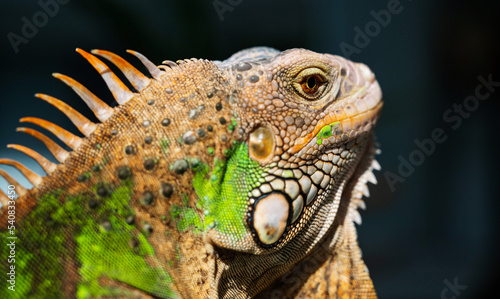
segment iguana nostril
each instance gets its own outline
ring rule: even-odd
[[[256,203],[253,219],[253,225],[261,242],[267,245],[277,242],[286,230],[289,214],[290,206],[284,195],[279,193],[273,193],[261,199]]]
[[[260,127],[250,134],[249,143],[249,152],[251,157],[257,161],[261,162],[267,159],[272,155],[274,148],[274,137],[272,132],[269,128],[265,127]]]

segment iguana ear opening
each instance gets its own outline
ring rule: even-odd
[[[268,161],[272,158],[274,152],[275,144],[274,134],[270,128],[263,126],[256,128],[250,135],[249,138],[249,154],[252,159],[262,164]]]

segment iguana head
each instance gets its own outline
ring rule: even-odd
[[[317,53],[302,49],[294,49],[282,52],[267,48],[253,48],[236,53],[227,60],[219,64],[238,95],[234,109],[241,132],[237,148],[227,162],[226,171],[221,181],[220,192],[214,197],[207,196],[206,220],[210,222],[206,235],[216,248],[228,249],[227,258],[222,258],[230,268],[222,277],[237,281],[243,288],[250,283],[259,285],[274,271],[283,273],[283,261],[290,265],[307,255],[326,234],[334,230],[333,226],[344,189],[371,143],[371,132],[382,107],[381,90],[373,74],[368,67],[360,63],[354,63],[338,56]],[[233,264],[239,264],[238,268],[231,268]]]
[[[382,106],[380,89],[371,71],[365,65],[351,62],[341,57],[298,49],[289,50],[281,53],[268,48],[255,48],[239,52],[221,64],[238,93],[237,105],[234,109],[242,129],[241,145],[227,164],[228,171],[222,181],[222,190],[216,200],[221,202],[217,207],[220,211],[208,233],[215,244],[222,247],[257,254],[273,252],[292,242],[295,236],[308,227],[322,227],[333,220],[315,216],[327,202],[333,200],[335,186],[345,181],[355,167],[364,149],[368,134],[376,121]],[[239,218],[231,215],[231,222],[223,218],[229,213],[239,213]],[[237,224],[239,219],[244,225]]]

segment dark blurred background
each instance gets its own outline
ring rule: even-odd
[[[376,131],[382,152],[378,159],[383,169],[377,173],[378,185],[370,187],[371,197],[366,200],[368,209],[362,212],[363,225],[358,228],[360,245],[379,296],[384,298],[486,298],[498,293],[496,280],[499,276],[499,209],[497,156],[499,151],[497,118],[500,98],[499,49],[498,1],[419,1],[415,0],[311,1],[219,0],[195,1],[141,1],[121,0],[77,1],[59,0],[58,11],[44,19],[42,6],[36,1],[4,1],[0,2],[1,56],[0,87],[0,156],[18,159],[41,174],[41,168],[24,155],[4,147],[9,143],[18,143],[35,149],[48,157],[53,158],[39,141],[23,133],[15,133],[19,118],[25,116],[41,117],[77,133],[71,123],[56,109],[32,95],[38,91],[62,99],[94,121],[90,111],[68,86],[51,77],[51,72],[59,72],[75,78],[107,102],[112,103],[110,92],[94,70],[74,49],[78,47],[88,50],[96,48],[113,51],[139,66],[135,58],[125,53],[126,49],[138,50],[157,64],[166,59],[173,60],[191,58],[225,59],[237,50],[258,45],[267,45],[281,50],[298,47],[345,56],[368,65],[375,73],[384,93],[385,106]],[[425,155],[416,144],[432,138],[434,129],[441,129],[447,139]],[[26,20],[38,23],[36,32],[22,30]],[[29,186],[13,169],[1,166]],[[477,89],[487,100],[474,100]],[[480,77],[494,82],[485,87]],[[0,178],[0,187],[5,190],[5,182]],[[41,0],[41,4],[55,1]]]

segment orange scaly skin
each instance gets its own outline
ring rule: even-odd
[[[380,87],[368,67],[336,56],[297,49],[280,52],[271,48],[259,47],[238,52],[225,61],[192,60],[168,61],[157,67],[138,52],[127,51],[140,59],[153,77],[147,77],[122,58],[107,51],[95,50],[91,52],[108,60],[123,72],[136,91],[132,91],[96,56],[77,49],[103,77],[119,105],[112,108],[73,79],[61,74],[53,74],[80,95],[102,123],[93,123],[60,100],[47,95],[37,95],[66,114],[85,136],[79,137],[47,121],[34,117],[23,117],[20,122],[38,125],[57,137],[73,150],[69,153],[42,133],[29,128],[18,129],[44,142],[60,164],[54,164],[30,149],[17,145],[9,145],[35,159],[48,174],[43,178],[15,161],[0,158],[0,163],[18,168],[35,187],[27,191],[0,168],[0,175],[16,188],[20,198],[12,202],[4,192],[0,192],[0,236],[9,237],[8,206],[15,206],[16,262],[0,261],[0,270],[8,272],[10,265],[16,265],[16,291],[1,289],[0,298],[21,298],[25,296],[86,298],[377,298],[358,246],[355,223],[361,223],[358,207],[364,208],[363,195],[368,196],[367,182],[376,183],[372,170],[380,168],[373,158],[377,151],[373,139],[373,129],[382,106]]]

